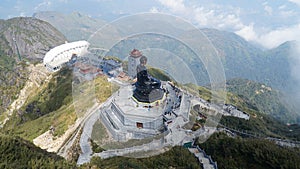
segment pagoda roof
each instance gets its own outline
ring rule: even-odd
[[[133,49],[130,53],[130,56],[136,58],[138,58],[142,56],[142,52],[137,49]]]

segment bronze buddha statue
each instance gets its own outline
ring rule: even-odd
[[[147,61],[147,57],[143,56],[142,55],[140,59],[140,63],[137,67],[137,81],[135,84],[136,90],[135,88],[133,96],[139,101],[142,102],[146,102],[148,103],[153,102],[162,98],[163,94],[163,90],[161,88],[161,84],[160,80],[157,79],[148,74],[147,68],[146,67]]]

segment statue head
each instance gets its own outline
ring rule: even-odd
[[[140,60],[140,64],[145,66],[147,62],[147,57],[143,55],[144,56],[141,56]]]

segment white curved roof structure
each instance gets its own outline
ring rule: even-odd
[[[74,42],[63,44],[52,49],[48,52],[46,54],[43,60],[44,65],[51,71],[56,71],[60,69],[61,65],[71,60],[72,56],[74,55],[81,56],[88,52],[87,51],[89,44],[87,41],[77,41],[75,42]]]

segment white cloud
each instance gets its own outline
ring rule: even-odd
[[[269,5],[268,4],[267,0],[266,2],[262,3],[262,7],[263,6],[265,11],[266,11],[268,15],[272,15],[273,13],[273,8]]]
[[[300,5],[300,0],[287,0],[290,2],[297,4],[299,7]]]
[[[245,40],[250,41],[257,41],[258,38],[256,32],[254,30],[254,23],[249,24],[251,25],[245,26],[239,30],[235,32],[237,34],[245,39]]]
[[[34,7],[34,11],[45,10],[45,9],[48,10],[48,9],[52,4],[52,2],[50,1],[44,0],[46,1],[44,1],[40,3],[36,6]]]
[[[271,7],[267,5],[265,7],[264,5],[264,10],[270,15],[272,15],[273,11],[272,7]]]
[[[16,16],[13,15],[9,15],[8,14],[7,19],[10,19]]]
[[[59,2],[66,3],[70,2],[68,1],[70,0],[59,0]]]
[[[284,42],[289,41],[295,40],[299,40],[300,38],[300,24],[299,24],[284,28],[280,28],[269,32],[261,35],[259,37],[257,40],[259,42],[267,48],[272,48],[276,47]]]
[[[286,5],[282,5],[278,7],[278,11],[279,15],[280,16],[284,18],[292,17],[298,14],[297,13],[297,12],[294,11],[294,9],[288,9]]]
[[[293,10],[281,10],[279,13],[279,15],[285,18],[292,17],[298,14]]]
[[[22,11],[22,2],[18,0],[18,2],[17,0],[14,6],[14,9],[19,12]]]
[[[238,8],[232,8],[229,10],[224,10],[222,6],[215,5],[214,8],[207,8],[203,6],[199,5],[198,6],[194,5],[190,5],[190,6],[185,5],[184,0],[160,0],[158,1],[172,12],[179,15],[201,27],[212,27],[220,29],[239,29],[243,27],[244,26],[239,17],[240,9]]]
[[[264,47],[270,49],[270,48],[274,48],[287,41],[299,40],[300,38],[300,24],[289,27],[284,28],[280,28],[266,32],[258,33],[254,30],[254,24],[250,24],[250,25],[244,27],[240,30],[235,32],[237,34],[245,39],[245,40],[255,42],[262,45]]]
[[[186,8],[183,2],[183,0],[159,0],[160,3],[165,6],[169,8],[174,12],[182,12],[186,11]]]
[[[26,16],[25,12],[21,12],[19,15],[19,16],[24,17]]]
[[[245,24],[240,17],[241,8],[232,7],[229,9],[224,6],[218,5],[208,7],[199,5],[188,5],[184,3],[187,1],[181,0],[178,1],[174,0],[159,0],[162,4],[172,12],[187,19],[196,24],[200,27],[209,27],[218,29],[223,30],[227,30],[232,31],[244,38],[245,40],[254,42],[260,44],[266,48],[272,48],[276,47],[284,42],[293,40],[300,39],[300,24],[290,26],[274,28],[269,27],[263,28],[259,28],[260,33],[255,28],[255,21],[253,21],[249,24]],[[279,14],[283,17],[292,17],[296,13],[292,10],[288,10],[284,4],[275,8],[279,10]],[[272,7],[267,4],[269,3],[265,2],[262,4],[265,11],[270,15],[275,14]]]
[[[280,10],[282,10],[286,8],[286,5],[282,5],[277,8]]]
[[[160,11],[156,8],[158,7],[152,7],[149,11],[152,13],[158,13]]]

